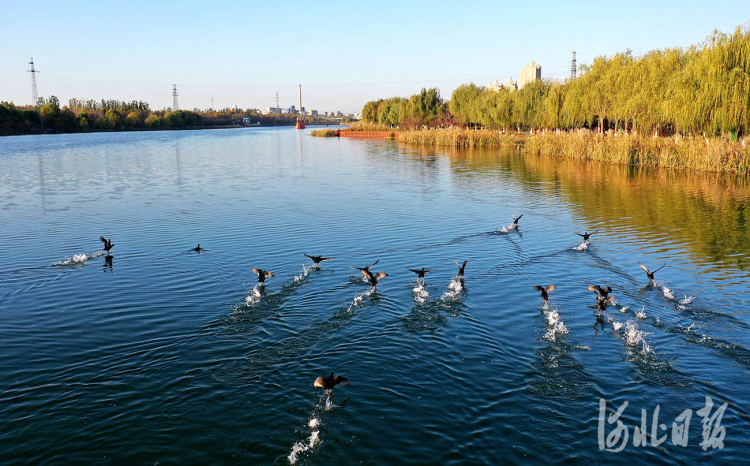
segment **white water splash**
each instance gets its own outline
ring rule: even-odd
[[[369,290],[355,297],[349,307],[347,311],[351,313],[352,309],[360,305],[364,299],[364,298],[368,297],[374,292],[375,288],[376,287],[371,287]]]
[[[77,265],[82,264],[91,259],[100,257],[104,254],[103,250],[90,255],[84,254],[75,254],[72,259],[66,257],[65,259],[57,262],[53,263],[53,266],[64,266]]]
[[[429,292],[425,289],[424,284],[419,280],[417,286],[413,289],[414,297],[415,301],[419,303],[424,303],[430,297]]]
[[[684,331],[692,331],[695,327],[695,323],[693,322],[687,327],[685,327],[680,324],[677,325]]]
[[[686,310],[690,308],[690,304],[696,299],[694,296],[691,296],[683,295],[684,297],[685,298],[679,301],[678,309],[681,310]]]
[[[549,341],[556,341],[556,335],[562,335],[570,333],[568,329],[565,325],[564,322],[560,320],[560,316],[557,309],[552,309],[544,312],[545,316],[548,327],[548,331],[545,333],[544,338]]]
[[[612,323],[614,331],[618,331],[622,328],[623,324],[621,322],[613,321]]]
[[[668,299],[673,300],[675,299],[675,296],[672,290],[667,287],[663,286],[662,287],[662,292],[664,296]]]
[[[549,309],[549,305],[548,301],[544,300],[541,306],[541,310],[544,312],[548,311]]]
[[[619,308],[620,312],[625,313],[630,309],[630,306],[625,306],[623,307]]]
[[[258,303],[262,297],[260,289],[264,286],[258,283],[250,292],[248,296],[246,297],[245,301],[247,306],[251,306]]]
[[[460,294],[463,289],[463,285],[461,279],[458,277],[454,277],[448,286],[449,291],[444,292],[440,299],[447,300],[456,299]]]
[[[306,442],[298,442],[294,444],[288,458],[291,464],[295,464],[298,460],[300,454],[313,448],[316,444],[320,442],[319,437],[320,431],[316,429],[319,425],[319,420],[314,418],[309,421],[309,427],[314,429]]]
[[[303,263],[302,268],[303,269],[301,274],[294,277],[294,282],[295,284],[299,283],[309,276],[310,272],[317,267],[316,266],[316,265],[309,266],[305,266]]]
[[[505,226],[500,227],[495,233],[508,233],[513,231],[517,229],[517,224],[513,223],[512,224]]]
[[[572,249],[579,252],[587,250],[588,248],[589,243],[585,241],[576,247],[573,247]]]
[[[634,320],[629,320],[625,325],[625,331],[624,336],[625,342],[628,346],[635,347],[640,346],[642,353],[647,354],[653,351],[644,338],[648,334],[638,329],[638,325]]]
[[[645,306],[643,306],[641,310],[635,313],[635,316],[639,319],[646,319],[647,317],[646,313],[645,312]]]

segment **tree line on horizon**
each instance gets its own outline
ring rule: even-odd
[[[109,99],[96,100],[70,99],[67,105],[61,107],[57,97],[52,96],[47,99],[40,98],[37,106],[17,106],[12,103],[0,102],[0,135],[52,132],[68,133],[73,132],[128,130],[151,129],[175,129],[213,127],[241,125],[244,118],[250,118],[252,123],[259,122],[263,125],[295,125],[297,114],[281,114],[265,115],[254,109],[245,110],[228,108],[221,110],[152,110],[148,103],[138,100],[128,102]],[[305,117],[309,124],[326,124],[326,120],[319,118]]]
[[[436,101],[429,104],[431,109],[442,108],[442,112],[424,112],[412,103],[414,98],[419,102],[426,93],[439,98],[437,90],[424,91],[408,99],[394,98],[368,102],[363,108],[362,119],[367,122],[410,127],[415,125],[442,126],[436,122],[493,128],[515,129],[544,128],[556,129],[597,128],[601,131],[613,129],[665,134],[750,135],[750,28],[738,27],[732,35],[716,31],[703,42],[685,49],[671,48],[652,51],[641,57],[634,56],[630,50],[610,57],[597,57],[591,65],[581,65],[579,77],[559,82],[537,79],[519,90],[501,89],[497,91],[473,84],[464,84],[455,89],[449,102]]]

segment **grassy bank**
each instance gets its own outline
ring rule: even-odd
[[[743,174],[750,174],[750,146],[747,139],[733,141],[721,138],[712,138],[708,139],[701,137],[684,138],[680,137],[618,136],[604,136],[582,131],[575,133],[569,133],[527,136],[523,141],[523,150],[539,154],[601,161],[636,166],[654,166],[712,172]]]
[[[400,142],[423,145],[459,147],[507,147],[517,145],[522,137],[514,133],[507,133],[503,134],[498,131],[488,130],[468,130],[457,128],[448,128],[446,129],[428,129],[398,132],[396,134],[396,139]]]
[[[634,135],[603,136],[589,131],[555,134],[520,135],[489,130],[469,130],[451,128],[397,132],[397,141],[406,143],[431,146],[470,147],[483,147],[492,148],[517,146],[523,151],[537,154],[575,159],[594,160],[634,166],[655,166],[712,172],[750,174],[750,142],[749,138],[733,141],[722,138],[707,138],[657,137]]]

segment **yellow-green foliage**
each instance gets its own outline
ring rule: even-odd
[[[318,129],[316,130],[312,130],[311,133],[312,136],[325,137],[336,137],[337,135],[337,130],[331,129]]]
[[[348,130],[355,131],[393,131],[393,128],[391,126],[377,123],[373,123],[362,121],[349,125]]]
[[[445,129],[429,129],[406,131],[396,133],[396,139],[401,142],[413,144],[441,146],[464,147],[495,147],[510,146],[518,144],[519,136],[514,133],[510,133],[504,134],[498,131],[488,130],[468,130],[453,127]]]
[[[656,166],[714,172],[750,174],[750,139],[734,141],[723,138],[683,137],[657,137],[634,135],[603,136],[587,131],[580,132],[528,136],[524,138],[523,150],[534,153],[571,158],[594,160],[637,166]]]
[[[611,56],[598,57],[588,66],[582,64],[580,77],[560,83],[540,80],[528,84],[518,91],[503,89],[498,92],[472,84],[460,85],[453,93],[449,105],[452,115],[461,123],[499,128],[558,128],[567,129],[598,126],[601,131],[612,129],[636,130],[640,132],[718,136],[732,133],[742,135],[750,135],[750,27],[743,27],[730,34],[716,32],[701,44],[684,49],[678,48],[655,50],[637,58],[629,51]]]

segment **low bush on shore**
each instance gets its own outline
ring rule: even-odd
[[[310,134],[313,136],[324,137],[336,137],[337,135],[337,130],[333,129],[315,129],[317,130],[312,130]]]

